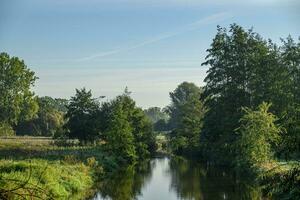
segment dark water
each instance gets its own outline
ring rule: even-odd
[[[244,180],[234,178],[223,170],[218,168],[208,167],[198,162],[179,159],[160,158],[156,158],[147,162],[141,163],[135,166],[130,166],[114,174],[106,180],[102,181],[97,194],[93,199],[96,200],[129,200],[133,199],[144,200],[175,200],[179,199],[188,200],[219,200],[223,199],[234,200],[251,200],[262,199],[261,196],[260,190],[252,184]]]

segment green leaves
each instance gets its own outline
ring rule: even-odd
[[[279,117],[282,123],[287,129],[287,137],[290,142],[291,136],[298,141],[291,149],[295,152],[299,152],[299,140],[297,138],[294,129],[288,126],[298,127],[299,116],[292,114],[291,110],[297,110],[300,104],[300,81],[300,43],[295,43],[291,37],[283,41],[283,45],[279,47],[270,40],[265,40],[251,29],[245,31],[240,25],[232,24],[229,29],[218,27],[218,31],[210,47],[207,51],[206,61],[201,65],[210,67],[205,80],[206,84],[202,97],[208,110],[205,116],[202,137],[203,144],[206,146],[205,153],[230,161],[233,156],[230,150],[231,146],[236,141],[237,136],[234,131],[239,125],[239,121],[243,114],[242,107],[255,108],[263,102],[268,102],[272,103],[271,111]],[[284,121],[287,116],[296,121],[286,126]],[[287,154],[291,155],[289,151]]]
[[[99,104],[92,98],[92,93],[84,88],[80,90],[76,89],[76,93],[74,97],[71,97],[70,103],[67,106],[67,111],[66,116],[68,120],[65,127],[69,130],[69,138],[76,138],[80,140],[80,141],[89,142],[93,141],[100,136],[99,126],[97,122],[98,117],[97,116],[99,108]]]
[[[117,155],[122,159],[128,162],[132,162],[137,159],[141,159],[147,157],[156,150],[155,141],[154,135],[152,129],[152,125],[146,116],[142,109],[136,107],[135,102],[131,98],[128,93],[126,93],[117,97],[109,103],[104,103],[101,109],[102,117],[104,125],[102,130],[106,143],[107,148],[113,153]]]
[[[170,93],[170,95],[172,102],[168,109],[170,116],[170,123],[173,128],[171,135],[171,147],[173,151],[178,154],[193,154],[199,151],[200,140],[200,136],[202,125],[202,119],[205,113],[205,109],[203,103],[200,99],[201,89],[192,83],[182,82],[175,90],[175,91]]]
[[[237,157],[236,162],[238,166],[245,166],[248,168],[254,167],[258,167],[262,164],[268,162],[273,159],[274,147],[277,147],[278,143],[280,139],[280,135],[283,131],[281,127],[280,127],[275,124],[277,117],[273,114],[268,111],[271,105],[264,102],[260,105],[259,105],[257,110],[253,110],[249,108],[243,108],[244,114],[240,121],[241,125],[236,131],[238,134],[238,138],[233,149],[236,153]]]
[[[16,57],[9,57],[9,55],[5,53],[0,53],[0,121],[5,122],[12,125],[16,125],[18,122],[26,120],[33,118],[38,110],[37,102],[33,92],[32,93],[31,88],[37,78],[34,72],[28,69],[23,61]]]

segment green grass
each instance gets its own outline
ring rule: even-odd
[[[106,172],[113,170],[119,167],[115,158],[104,152],[101,146],[75,146],[65,147],[54,145],[56,144],[51,138],[17,137],[12,138],[0,138],[0,199],[25,199],[46,199],[50,197],[53,199],[83,199],[91,190],[95,182],[99,181],[98,178]]]
[[[75,164],[71,164],[60,161],[48,162],[50,161],[34,159],[36,160],[26,160],[22,161],[4,160],[0,160],[0,171],[1,175],[0,180],[0,185],[2,198],[15,199],[22,199],[25,197],[26,199],[37,198],[46,199],[50,198],[55,199],[67,199],[72,197],[73,200],[77,196],[84,195],[88,189],[92,186],[93,181],[91,172],[88,166],[81,163]]]

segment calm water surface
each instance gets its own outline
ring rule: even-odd
[[[92,200],[129,200],[133,199],[144,200],[176,200],[180,199],[185,200],[219,200],[223,199],[234,200],[251,200],[262,199],[259,189],[245,180],[238,180],[221,169],[206,166],[197,162],[178,159],[160,158],[156,158],[147,162],[141,163],[135,166],[130,166],[117,172],[106,180],[102,181],[98,192]]]

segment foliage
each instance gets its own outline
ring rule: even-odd
[[[97,120],[99,105],[92,97],[92,93],[84,88],[80,90],[76,89],[76,94],[71,99],[67,107],[67,111],[66,116],[68,120],[65,126],[69,132],[69,137],[78,139],[84,142],[90,142],[95,140],[95,139],[100,137],[99,126],[98,128]]]
[[[132,133],[132,127],[131,127],[123,108],[122,104],[117,102],[113,103],[107,125],[108,127],[106,131],[105,129],[105,138],[107,143],[106,145],[109,151],[113,152],[114,154],[119,156],[120,158],[130,162],[134,161],[136,158],[136,153],[134,143],[134,137]]]
[[[102,130],[104,137],[107,143],[106,145],[113,153],[130,162],[131,162],[137,158],[144,158],[148,156],[155,151],[155,139],[153,134],[151,122],[148,119],[142,109],[136,107],[135,102],[131,98],[128,93],[124,93],[124,94],[117,97],[110,102],[104,103],[101,108],[101,120],[103,125]]]
[[[170,93],[170,95],[172,102],[168,109],[170,116],[170,126],[174,128],[171,133],[171,147],[175,153],[181,154],[184,153],[189,153],[189,154],[197,152],[199,150],[200,140],[200,135],[202,124],[202,119],[204,115],[205,111],[203,104],[200,99],[201,89],[194,84],[193,83],[183,82],[176,88],[174,92]]]
[[[65,122],[64,117],[64,113],[60,110],[64,110],[61,104],[62,99],[58,100],[54,99],[50,97],[39,97],[38,100],[39,109],[37,113],[37,117],[31,120],[22,122],[18,124],[17,128],[16,126],[17,135],[25,135],[48,136],[54,136],[55,133],[61,129],[62,129]]]
[[[289,82],[290,86],[286,92],[289,92],[291,101],[290,100],[289,105],[286,110],[282,122],[283,126],[287,129],[287,133],[284,138],[282,145],[280,149],[280,153],[284,155],[286,159],[292,158],[296,159],[300,157],[300,96],[300,37],[297,44],[290,36],[285,39],[282,39],[283,44],[282,48],[281,59],[282,64],[287,67],[288,73],[290,78],[285,81]]]
[[[56,110],[63,113],[67,112],[68,99],[57,98],[53,98],[48,96],[43,96],[45,97],[40,97],[38,98],[39,106],[44,108],[45,109],[51,109]]]
[[[1,123],[0,121],[0,136],[10,136],[15,135],[15,132],[10,125],[6,123]]]
[[[276,116],[269,112],[271,104],[263,103],[258,106],[258,110],[252,110],[248,108],[243,108],[245,113],[241,119],[241,126],[237,129],[238,137],[235,147],[233,150],[237,156],[236,157],[236,165],[241,169],[248,169],[254,167],[260,167],[261,164],[269,162],[273,159],[274,151],[274,147],[278,145],[279,140],[282,129],[275,124],[276,120],[277,120]]]
[[[146,115],[151,121],[154,125],[157,121],[161,120],[165,120],[165,122],[168,118],[168,114],[165,111],[165,110],[158,107],[151,107],[149,108],[144,110],[144,111]]]
[[[158,120],[155,124],[154,122],[153,127],[154,131],[160,132],[165,131],[169,131],[169,125],[168,121],[165,120],[165,119],[162,119]]]
[[[300,164],[298,163],[285,163],[285,164],[277,166],[260,176],[260,182],[266,195],[270,196],[275,199],[286,200],[300,199],[300,187],[299,189],[300,181]]]
[[[22,161],[16,161],[2,160],[0,163],[0,170],[1,174],[0,181],[0,197],[6,199],[65,199],[73,197],[74,200],[76,194],[85,193],[85,190],[91,187],[92,181],[88,168],[81,164],[67,164],[59,162],[47,162],[42,160]]]
[[[298,89],[299,85],[299,43],[296,45],[290,37],[280,48],[270,41],[263,40],[260,35],[256,33],[251,29],[247,31],[235,24],[232,24],[229,29],[218,27],[218,31],[210,47],[207,51],[206,61],[201,65],[210,67],[205,80],[206,83],[202,97],[205,101],[208,111],[204,119],[204,124],[201,141],[204,148],[203,153],[208,159],[217,160],[228,163],[234,155],[231,154],[231,149],[238,136],[233,132],[239,125],[239,121],[243,114],[242,107],[248,107],[252,109],[256,107],[264,101],[272,103],[271,111],[281,119],[288,117],[292,122],[285,125],[285,122],[281,122],[287,129],[287,138],[293,138],[299,140],[294,128],[298,126],[299,116],[289,113],[290,110],[294,110],[299,107]],[[297,151],[296,145],[292,150]],[[289,148],[288,145],[282,148]],[[295,145],[299,144],[298,140]]]
[[[31,90],[31,88],[37,78],[33,71],[29,70],[23,61],[16,57],[11,57],[5,53],[0,53],[0,122],[4,122],[9,124],[14,125],[21,121],[25,121],[30,119],[34,117],[38,109],[36,98]]]

